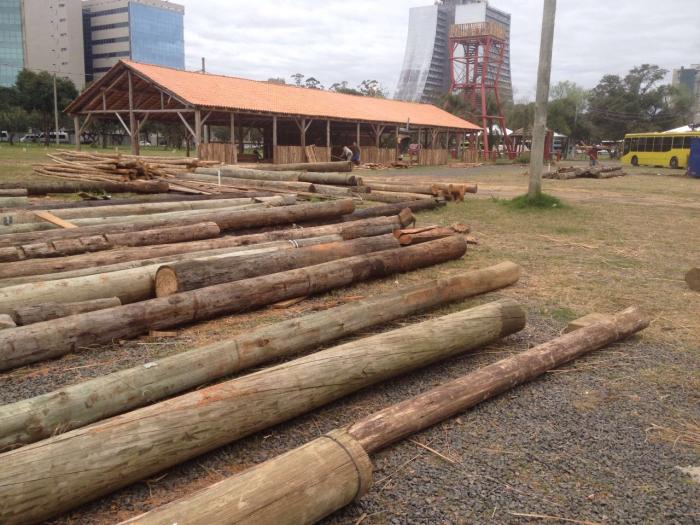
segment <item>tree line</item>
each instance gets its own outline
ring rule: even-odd
[[[349,87],[349,81],[344,81],[333,83],[327,90],[333,92],[361,96],[365,96],[379,98],[387,98],[388,94],[385,88],[381,85],[379,81],[367,79],[362,81],[356,88]],[[325,90],[324,86],[319,80],[312,76],[308,77],[300,73],[296,73],[290,76],[293,81],[293,85],[310,89]],[[269,82],[284,85],[288,83],[281,77],[267,79]]]

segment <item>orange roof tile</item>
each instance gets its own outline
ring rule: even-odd
[[[210,74],[204,74],[127,61],[121,63],[192,105],[202,107],[310,117],[406,124],[467,130],[477,130],[481,128],[433,105],[357,96],[251,80]]]

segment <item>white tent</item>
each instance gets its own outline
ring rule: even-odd
[[[700,131],[700,125],[696,124],[693,124],[691,128],[691,125],[687,125],[683,126],[673,129],[665,131],[663,132],[666,133],[684,133],[696,131]]]

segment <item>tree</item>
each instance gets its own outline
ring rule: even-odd
[[[345,94],[347,94],[359,96],[363,96],[363,93],[355,89],[348,87],[348,81],[343,81],[341,82],[336,82],[330,86],[329,91]]]
[[[591,128],[590,123],[585,113],[589,94],[587,90],[573,82],[563,81],[553,86],[550,95],[550,101],[548,105],[548,128],[568,136],[574,140],[589,139]]]
[[[323,90],[324,88],[318,80],[314,77],[308,77],[305,81],[305,87],[309,89],[318,89]]]
[[[358,87],[359,92],[364,96],[379,98],[386,98],[385,92],[380,83],[376,80],[363,80]]]
[[[44,71],[37,73],[25,69],[19,72],[15,85],[15,90],[17,94],[17,102],[26,112],[36,112],[40,116],[41,126],[45,134],[46,145],[49,143],[49,131],[52,126],[54,110],[53,76]],[[67,116],[62,113],[67,106],[79,93],[70,79],[56,78],[58,100],[59,120],[66,125],[70,125]]]
[[[266,81],[269,83],[277,84],[282,85],[286,85],[286,82],[284,78],[278,77],[276,78],[270,78]]]
[[[605,75],[591,92],[588,101],[588,112],[595,127],[596,139],[621,139],[626,133],[639,132],[659,131],[684,124],[689,115],[689,109],[687,98],[681,90],[660,83],[669,72],[655,65],[645,64],[634,68],[623,78],[617,75]]]
[[[296,74],[291,75],[291,78],[295,80],[295,84],[297,87],[301,87],[303,78],[306,76],[300,73],[296,73]]]
[[[14,106],[0,110],[0,129],[7,131],[10,145],[14,145],[14,138],[17,131],[27,130],[30,125],[30,116],[24,109]]]

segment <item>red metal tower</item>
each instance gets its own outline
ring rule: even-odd
[[[499,24],[490,22],[483,23],[457,24],[450,27],[449,35],[451,74],[451,92],[462,91],[465,101],[482,125],[482,154],[485,159],[497,157],[498,151],[490,151],[489,138],[489,128],[494,121],[500,129],[504,147],[509,158],[515,158],[513,146],[506,132],[505,119],[502,112],[499,91],[500,80],[507,45],[507,38],[505,28]],[[496,108],[495,114],[489,115],[487,108],[488,91],[494,92]]]

